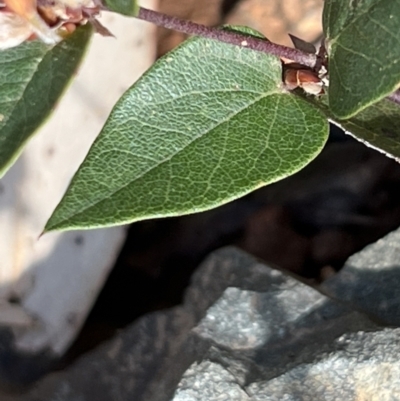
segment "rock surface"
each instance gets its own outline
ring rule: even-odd
[[[349,258],[346,262],[340,273],[325,281],[322,286],[323,291],[333,298],[348,302],[355,308],[369,315],[374,319],[387,325],[400,326],[400,228],[375,243],[366,247],[360,252]]]
[[[183,305],[169,310],[148,315],[126,329],[112,341],[84,356],[67,370],[47,377],[18,401],[92,401],[126,400],[145,401],[250,400],[254,401],[273,400],[400,400],[400,329],[380,327],[364,314],[354,310],[349,304],[336,301],[282,272],[272,269],[235,248],[224,248],[212,254],[195,273]],[[368,248],[351,259],[353,265],[373,265],[375,254]],[[396,251],[385,252],[380,248],[380,266],[392,265],[389,256],[395,257]],[[395,232],[387,237],[395,248],[396,236]],[[325,292],[333,288],[332,282],[324,286]],[[336,288],[340,287],[340,273],[336,279]],[[393,305],[392,292],[386,304]],[[374,311],[375,319],[379,318],[379,308]]]

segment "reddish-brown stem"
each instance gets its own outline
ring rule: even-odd
[[[314,68],[321,55],[312,54],[293,48],[273,43],[267,40],[256,38],[256,37],[221,29],[217,27],[209,27],[152,10],[140,7],[137,18],[152,23],[159,26],[194,36],[200,36],[243,47],[284,58],[289,59],[295,62],[309,67]],[[387,97],[390,100],[400,105],[400,89]]]
[[[214,27],[208,27],[186,20],[181,19],[141,7],[137,16],[139,19],[154,23],[159,26],[181,32],[190,35],[204,37],[262,52],[289,59],[309,67],[313,68],[316,62],[317,58],[316,54],[311,54],[292,48],[276,44],[266,40],[260,39],[255,37],[226,30]]]

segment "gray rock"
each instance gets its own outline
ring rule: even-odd
[[[230,366],[208,360],[204,360],[198,364],[194,364],[188,369],[180,383],[173,401],[215,401],[219,400],[250,401],[312,401],[321,400],[328,401],[361,400],[391,401],[400,400],[400,350],[398,346],[400,338],[400,329],[391,330],[387,329],[379,332],[362,332],[343,335],[331,343],[330,349],[323,352],[315,353],[314,360],[304,363],[300,363],[295,367],[276,377],[243,384],[238,381],[236,376],[230,372]]]
[[[268,381],[252,383],[248,386],[246,391],[254,401],[310,401],[321,400],[332,401],[355,400],[400,400],[400,351],[399,347],[400,335],[400,329],[391,330],[387,329],[379,332],[360,332],[343,335],[331,344],[331,350],[317,355],[312,363],[301,364],[283,374]]]
[[[52,375],[41,381],[35,389],[24,397],[22,401],[118,401],[133,400],[138,401],[253,400],[305,400],[309,399],[348,400],[355,399],[355,381],[366,401],[377,382],[386,383],[395,391],[397,384],[390,385],[389,374],[397,375],[399,367],[396,346],[400,338],[396,329],[383,330],[364,315],[341,303],[333,300],[286,274],[268,267],[235,248],[225,248],[212,254],[196,272],[182,306],[148,315],[126,329],[112,341],[84,356],[66,371]],[[350,377],[348,383],[340,393],[340,378]],[[376,382],[364,381],[369,374],[373,374]],[[323,398],[331,392],[332,398]]]
[[[237,381],[235,375],[219,364],[206,360],[189,368],[185,374],[180,384],[174,400],[177,401],[215,400],[224,401],[245,401],[250,399],[248,395]]]
[[[281,273],[276,276],[275,272],[246,254],[233,248],[227,248],[213,254],[197,271],[187,292],[183,306],[145,316],[136,323],[126,329],[112,341],[85,356],[67,371],[51,375],[43,380],[38,385],[24,400],[48,400],[69,401],[76,398],[81,401],[138,400],[169,400],[173,393],[183,373],[197,357],[203,353],[202,347],[208,348],[208,344],[194,344],[190,335],[190,331],[206,313],[207,309],[219,298],[228,286],[235,286],[252,290],[261,290],[287,281]]]
[[[331,297],[345,302],[375,319],[387,325],[400,326],[400,228],[349,258],[340,272],[323,283],[321,289]]]
[[[376,394],[382,395],[382,399],[393,391],[394,395],[399,385],[393,378],[400,373],[399,351],[400,330],[382,330],[357,312],[344,308],[317,292],[287,276],[285,281],[262,292],[246,291],[235,288],[228,288],[220,299],[208,311],[206,316],[192,332],[198,336],[194,341],[211,345],[201,357],[201,363],[196,362],[185,372],[172,401],[214,401],[227,399],[260,401],[301,400],[344,400],[369,399]],[[286,277],[277,271],[271,271],[277,277]]]

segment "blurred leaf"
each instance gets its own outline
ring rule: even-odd
[[[104,3],[110,11],[111,11],[128,16],[136,16],[138,12],[138,8],[137,1],[135,0],[105,0]]]
[[[400,2],[392,0],[360,0],[356,1],[340,0],[325,0],[323,23],[328,46],[330,83],[329,92],[329,104],[333,114],[340,119],[348,118],[374,103],[382,99],[397,89],[400,83]]]
[[[282,86],[280,59],[262,53],[202,38],[195,38],[188,41],[161,59],[120,99],[60,203],[47,224],[45,230],[87,228],[127,223],[148,218],[179,215],[197,212],[215,207],[242,196],[262,186],[274,182],[294,173],[306,165],[322,150],[328,134],[328,124],[322,113],[302,99],[286,92]]]
[[[88,25],[79,29],[65,40],[53,47],[44,44],[38,41],[27,42],[17,47],[0,52],[0,176],[2,176],[19,155],[26,142],[49,114],[76,70],[83,56],[91,34],[91,29]]]

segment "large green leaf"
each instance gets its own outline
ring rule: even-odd
[[[330,87],[329,92],[329,105],[334,115],[341,119],[348,118],[393,92],[400,85],[400,0],[360,0],[356,1],[342,0],[325,0],[323,23],[328,46]]]
[[[104,0],[104,3],[110,11],[117,12],[117,13],[129,16],[136,16],[138,12],[139,9],[136,0]]]
[[[37,41],[25,43],[17,47],[4,51],[0,51],[0,177],[4,174],[9,166],[13,163],[22,150],[23,146],[52,110],[55,103],[67,85],[80,62],[91,34],[91,29],[88,25],[80,28],[72,35],[54,47],[49,46]]]
[[[296,172],[312,160],[321,150],[327,138],[328,124],[322,113],[302,99],[286,92],[282,86],[280,59],[257,52],[207,39],[195,38],[188,41],[156,63],[118,102],[103,129],[48,223],[45,230],[87,228],[126,223],[148,218],[192,213],[212,208],[244,195],[257,188],[285,177]]]

